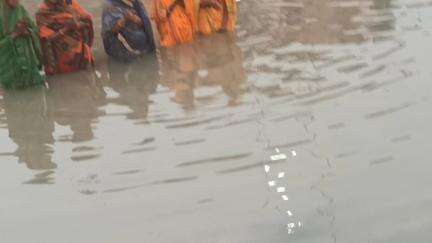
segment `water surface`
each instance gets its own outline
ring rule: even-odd
[[[431,146],[431,71],[430,67],[432,16],[432,1],[360,0],[349,1],[275,0],[270,1],[244,0],[239,3],[238,31],[235,37],[223,34],[197,40],[194,44],[159,51],[157,58],[146,57],[130,65],[121,65],[106,58],[98,38],[95,49],[97,59],[96,70],[52,77],[48,80],[49,88],[35,88],[22,91],[1,91],[0,104],[0,242],[69,242],[73,243],[146,242],[303,242],[307,243],[344,242],[429,242],[432,237],[432,196],[429,153]],[[99,30],[101,1],[80,0],[95,15],[95,25]],[[37,2],[26,0],[25,5],[34,11]]]

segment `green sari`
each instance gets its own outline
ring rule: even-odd
[[[41,52],[37,28],[33,21],[29,17],[28,13],[21,4],[12,10],[6,3],[5,0],[0,0],[0,83],[5,88],[24,88],[30,86],[42,84],[44,80],[39,71],[41,68]],[[11,34],[15,28],[16,23],[20,21],[25,21],[28,23],[30,35],[26,37],[11,38]]]

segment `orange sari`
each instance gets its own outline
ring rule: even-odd
[[[194,0],[153,0],[154,6],[154,10],[152,18],[155,20],[159,34],[161,46],[168,47],[184,43],[192,42],[194,37],[195,23],[194,4]]]
[[[222,6],[222,8],[218,9],[214,7],[206,6],[200,6],[198,13],[198,28],[199,32],[205,35],[209,35],[218,31],[225,30],[230,32],[234,32],[237,18],[237,9],[236,0],[212,0]]]

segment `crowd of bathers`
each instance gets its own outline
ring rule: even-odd
[[[34,20],[18,0],[0,0],[0,82],[4,88],[22,88],[45,83],[45,75],[51,75],[74,72],[94,67],[95,60],[92,50],[95,35],[92,17],[76,0],[45,0],[40,4]],[[157,45],[165,49],[176,45],[192,42],[197,35],[210,35],[214,33],[223,31],[234,32],[236,23],[237,9],[236,0],[152,0],[152,10],[148,12],[140,0],[106,0],[103,9],[101,34],[105,51],[112,58],[120,62],[131,62],[135,59],[149,53],[155,53]],[[158,30],[152,30],[152,20]]]

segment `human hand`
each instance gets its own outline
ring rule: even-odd
[[[124,18],[119,20],[118,20],[114,27],[113,27],[111,31],[114,33],[117,33],[118,32],[125,27],[126,21],[126,19]]]
[[[85,23],[80,21],[76,21],[78,22],[75,22],[75,27],[80,30],[85,27]]]
[[[30,33],[28,29],[28,27],[27,23],[23,21],[20,21],[16,23],[13,33],[12,32],[12,37],[15,38],[28,36]]]
[[[161,8],[159,9],[158,9],[155,15],[157,15],[161,20],[165,20],[168,16],[168,12],[165,8]]]
[[[10,35],[12,39],[15,39],[19,37],[19,33],[15,31],[10,34]]]
[[[138,25],[141,25],[142,23],[141,19],[138,16],[131,12],[127,12],[125,15],[125,19],[128,21]]]

